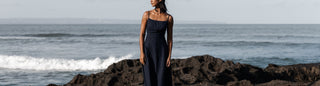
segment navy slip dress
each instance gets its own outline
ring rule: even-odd
[[[167,29],[169,16],[167,20],[168,21],[160,21],[154,20],[149,18],[149,10],[148,12],[148,18],[146,26],[147,36],[144,42],[144,49],[143,51],[145,55],[145,63],[143,66],[144,86],[172,86],[172,79],[171,66],[167,67],[166,68],[166,63],[168,56],[169,52],[167,43],[165,39],[165,33]]]

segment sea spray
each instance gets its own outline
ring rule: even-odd
[[[71,59],[67,59],[47,58],[39,58],[28,56],[14,56],[4,55],[0,55],[0,66],[1,68],[16,69],[22,69],[41,70],[58,70],[65,71],[84,70],[92,70],[105,69],[110,65],[113,63],[120,61],[124,59],[129,59],[133,57],[134,56],[130,54],[125,56],[119,57],[110,56],[109,58],[103,59],[97,57],[93,59],[77,59],[79,60]]]

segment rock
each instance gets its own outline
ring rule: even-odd
[[[57,86],[59,85],[51,84],[46,85],[49,86]]]
[[[300,64],[294,65],[282,66],[271,64],[265,69],[246,64],[235,63],[231,61],[224,61],[221,59],[208,55],[203,55],[201,56],[193,56],[189,58],[183,59],[172,59],[171,62],[172,78],[174,85],[181,86],[179,85],[190,86],[225,86],[223,85],[232,86],[250,86],[257,85],[261,86],[278,85],[311,85],[319,84],[320,81],[316,81],[320,78],[319,71],[320,67],[319,66],[320,63],[308,64]],[[127,85],[142,86],[143,84],[143,79],[142,66],[139,61],[139,59],[129,59],[127,60],[123,60],[117,63],[110,65],[105,71],[95,74],[87,75],[83,75],[77,74],[72,80],[63,86],[71,86],[75,85],[80,86],[129,86]],[[55,86],[53,83],[48,85]]]
[[[270,74],[272,75],[270,76],[274,78],[273,79],[285,80],[289,81],[300,82],[312,82],[317,80],[320,79],[320,63],[312,63],[308,64],[300,64],[290,65],[282,66],[274,65],[270,65],[265,69],[264,70]]]
[[[228,81],[227,86],[253,86],[253,84],[251,84],[251,82],[247,80],[243,80],[239,81],[235,81],[229,82]]]
[[[143,85],[143,84],[142,65],[138,62],[140,61],[136,59],[137,60],[124,60],[117,63],[115,63],[111,65],[103,72],[98,73],[96,74],[92,74],[88,76],[81,75],[79,74],[73,78],[70,82],[65,85],[67,86],[71,86],[75,85],[84,86],[107,86],[105,85],[111,86],[115,86],[134,85]]]
[[[218,84],[224,85],[231,81],[249,80],[253,83],[258,83],[270,81],[272,79],[266,78],[259,78],[262,77],[267,77],[268,73],[264,72],[263,69],[249,65],[245,64],[235,64],[231,61],[224,61],[218,58],[213,57],[208,55],[204,55],[202,56],[194,56],[190,58],[184,59],[174,59],[172,63],[173,76],[174,83],[177,85],[194,84],[202,82],[212,82]]]
[[[320,80],[313,82],[308,85],[309,86],[320,86]]]
[[[300,82],[296,82],[281,80],[272,80],[272,81],[260,84],[256,85],[257,86],[308,86],[309,83]]]

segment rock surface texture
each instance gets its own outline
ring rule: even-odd
[[[225,61],[221,59],[208,55],[204,55],[200,56],[193,56],[189,58],[183,59],[171,59],[172,77],[174,86],[223,86],[290,86],[294,85],[305,86],[320,86],[320,63],[302,64],[291,65],[281,66],[273,64],[269,64],[269,66],[264,69],[247,64],[235,63],[231,61]],[[83,75],[77,74],[72,80],[63,86],[143,86],[143,75],[142,66],[138,59],[131,59],[129,60],[123,60],[117,63],[111,65],[103,72],[98,73],[89,75]],[[50,84],[47,86],[57,86],[54,84]]]

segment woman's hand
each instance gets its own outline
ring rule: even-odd
[[[145,56],[146,55],[142,54],[140,56],[140,62],[143,66],[145,63],[144,62]]]
[[[170,62],[170,58],[169,56],[166,62],[166,66],[169,67],[171,63]]]

